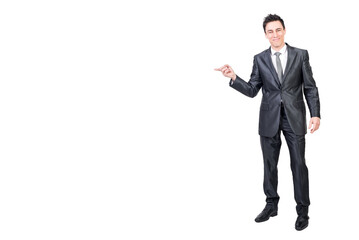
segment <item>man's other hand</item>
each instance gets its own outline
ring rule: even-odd
[[[310,120],[308,129],[311,129],[310,132],[313,133],[317,130],[319,129],[320,123],[320,118],[318,117],[312,117]]]
[[[234,81],[236,79],[236,75],[231,67],[227,64],[225,64],[225,65],[219,68],[215,68],[214,70],[217,71],[221,71],[224,76],[227,77],[231,78]]]

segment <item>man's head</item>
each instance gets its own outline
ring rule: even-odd
[[[275,50],[279,50],[285,45],[284,38],[286,32],[284,22],[282,18],[275,14],[274,15],[270,14],[268,16],[264,18],[263,24],[263,28],[267,39],[268,39],[271,45]]]

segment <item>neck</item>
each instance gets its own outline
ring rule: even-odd
[[[284,47],[285,43],[281,44],[283,45],[277,47],[273,46],[272,47],[275,51],[279,51]]]

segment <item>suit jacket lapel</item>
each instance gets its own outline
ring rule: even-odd
[[[286,77],[290,71],[293,66],[293,63],[295,59],[297,54],[292,47],[287,44],[287,48],[288,54],[286,66],[283,78],[282,85],[284,81],[285,81]]]
[[[279,86],[281,85],[279,80],[278,75],[274,67],[273,62],[271,56],[271,48],[269,48],[266,53],[265,55],[266,59],[265,63],[267,63],[267,66],[272,74],[274,78],[278,85]]]

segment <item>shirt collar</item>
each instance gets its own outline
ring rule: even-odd
[[[287,50],[287,45],[286,44],[281,48],[282,49],[278,51],[274,50],[271,46],[271,55],[273,55],[277,52],[280,52],[282,56]]]

